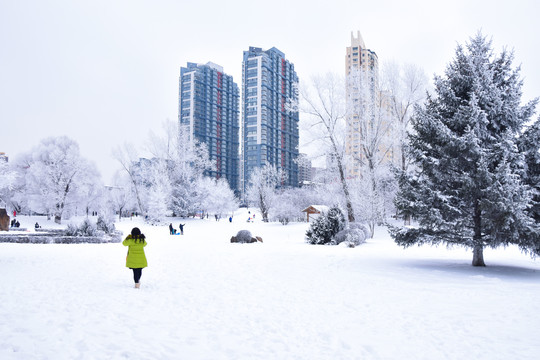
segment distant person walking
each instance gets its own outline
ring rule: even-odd
[[[179,224],[180,234],[183,235],[183,231],[184,227],[185,224]]]
[[[142,269],[147,267],[147,260],[145,255],[144,248],[147,244],[144,234],[142,234],[139,228],[136,227],[132,229],[131,234],[127,236],[123,243],[124,246],[128,246],[128,253],[126,259],[126,267],[127,267],[133,270],[135,284],[135,288],[140,289],[140,279],[142,275]]]
[[[171,235],[175,234],[174,233],[174,229],[171,222],[169,226],[170,234]]]

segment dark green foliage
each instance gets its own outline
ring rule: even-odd
[[[540,144],[540,118],[533,125],[526,130],[519,140],[519,148],[524,154],[527,171],[525,177],[525,183],[534,189],[533,203],[530,209],[531,216],[534,218],[537,223],[540,222]]]
[[[335,235],[345,228],[345,218],[343,213],[338,207],[333,207],[326,213],[321,214],[311,225],[309,230],[307,230],[306,235],[307,242],[311,244],[328,244],[333,243]]]

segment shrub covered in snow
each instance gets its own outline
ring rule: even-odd
[[[66,230],[65,235],[68,236],[95,236],[99,235],[98,232],[97,227],[91,223],[87,218],[83,223],[78,226],[77,225],[69,224]]]
[[[345,218],[343,213],[338,207],[333,207],[326,213],[322,213],[311,225],[306,234],[307,241],[311,244],[329,244],[333,242],[335,235],[345,228]]]
[[[365,233],[361,229],[355,228],[348,228],[350,229],[345,229],[341,231],[335,236],[334,241],[336,244],[340,244],[344,242],[346,243],[348,247],[354,247],[363,243],[365,243],[366,239]]]
[[[107,234],[113,234],[115,231],[114,219],[105,217],[100,215],[97,220],[97,224],[96,225],[98,230],[100,230]]]
[[[371,232],[369,228],[366,224],[358,222],[352,222],[354,223],[349,223],[349,228],[352,229],[358,229],[364,233],[364,238],[367,239],[371,238]]]

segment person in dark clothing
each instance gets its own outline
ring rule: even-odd
[[[180,232],[181,235],[183,235],[183,229],[185,224],[179,224]]]
[[[174,229],[172,225],[172,224],[171,222],[169,226],[170,234],[173,235],[174,233]]]

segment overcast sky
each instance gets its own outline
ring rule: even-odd
[[[495,1],[456,0],[440,2],[433,0],[390,1],[300,0],[247,1],[199,0],[180,1],[166,0],[145,1],[139,0],[0,0],[0,150],[12,158],[29,150],[45,137],[66,135],[78,142],[84,156],[94,161],[108,183],[118,165],[111,154],[113,148],[126,142],[136,143],[143,147],[150,129],[158,132],[166,119],[176,120],[178,116],[178,80],[180,68],[188,62],[217,62],[241,86],[242,52],[250,46],[280,49],[294,65],[301,81],[326,72],[344,73],[345,47],[349,45],[351,32],[360,30],[367,47],[377,53],[380,62],[414,63],[423,68],[431,80],[434,74],[443,74],[446,65],[453,57],[457,44],[466,42],[480,30],[492,39],[497,53],[505,46],[515,51],[515,65],[522,64],[524,101],[540,96],[540,35],[539,4],[533,0]]]

